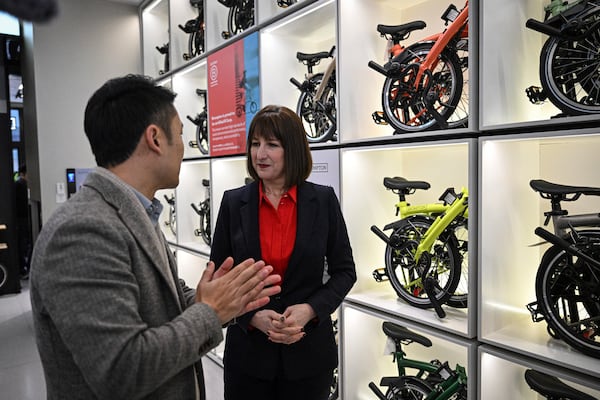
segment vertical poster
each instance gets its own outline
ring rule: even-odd
[[[259,93],[259,70],[258,31],[208,56],[208,97],[210,144],[210,152],[211,156],[243,154],[245,151],[247,131],[251,121],[258,110],[260,102]]]

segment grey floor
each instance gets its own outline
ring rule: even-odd
[[[0,295],[0,398],[8,400],[42,400],[46,398],[44,376],[35,342],[32,323],[31,310],[27,281],[22,281],[22,292],[15,295]]]
[[[0,400],[42,400],[46,399],[44,376],[36,346],[33,330],[28,286],[26,281],[22,281],[22,292],[15,295],[0,295]],[[205,357],[203,361],[206,386],[207,399],[212,400],[222,399],[222,368],[211,360]]]

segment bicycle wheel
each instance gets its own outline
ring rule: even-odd
[[[413,377],[403,377],[393,384],[389,386],[385,394],[385,398],[388,400],[424,400],[433,390],[430,386],[420,379]]]
[[[428,257],[422,256],[417,264],[414,257],[418,245],[432,223],[431,219],[421,216],[412,216],[399,221],[393,232],[391,241],[399,244],[392,246],[387,244],[385,255],[385,268],[390,281],[398,296],[410,304],[420,308],[429,308],[434,306],[425,290],[422,278],[425,269],[429,270],[428,276],[435,280],[434,292],[436,300],[440,303],[446,303],[448,299],[454,292],[460,279],[460,266],[459,253],[456,243],[441,237],[437,238]],[[426,258],[430,259],[427,266],[423,262]]]
[[[314,101],[316,89],[322,81],[323,75],[321,72],[311,77],[306,90],[302,91],[297,106],[297,114],[301,117],[309,143],[315,143],[324,142],[333,138],[336,130],[336,122],[335,124],[336,115],[335,86],[328,84],[322,97],[324,99],[318,104]]]
[[[198,148],[202,154],[206,155],[209,151],[208,133],[208,129],[207,125],[206,114],[201,122],[196,128],[196,141]]]
[[[449,117],[447,121],[449,129],[462,128],[468,127],[469,105],[469,90],[468,49],[468,39],[461,39],[456,46],[457,55],[462,72],[463,81],[461,95],[454,111]]]
[[[0,264],[0,288],[4,286],[8,278],[8,272],[5,266],[1,263]]]
[[[593,357],[600,358],[600,299],[598,295],[600,291],[600,269],[580,258],[572,256],[557,246],[552,246],[544,253],[536,278],[536,297],[548,324],[549,329],[555,332],[557,336],[574,348]],[[581,240],[573,244],[596,260],[600,260],[600,231],[581,231]]]
[[[400,72],[386,79],[382,91],[382,102],[384,113],[388,122],[398,131],[411,132],[417,132],[437,128],[438,124],[424,103],[425,89],[422,84],[416,89],[414,85],[418,68],[430,51],[434,43],[419,43],[407,49],[396,58],[392,63],[401,65]],[[433,106],[446,122],[455,111],[458,103],[461,99],[463,82],[463,74],[460,62],[456,53],[444,50],[440,55],[431,72],[433,80],[429,92],[434,92],[436,96]]]
[[[543,46],[540,56],[540,76],[541,84],[550,101],[565,114],[574,115],[582,115],[600,113],[600,31],[594,28],[591,33],[582,39],[576,41],[566,40],[555,37],[549,38]],[[592,25],[600,21],[600,11],[595,11],[584,17],[578,31],[583,32]]]
[[[201,206],[200,211],[200,225],[201,229],[200,233],[202,238],[207,245],[211,246],[211,237],[210,214],[210,208],[208,204],[209,200],[207,198]]]
[[[457,286],[452,295],[448,298],[447,303],[450,306],[456,308],[468,308],[468,277],[469,273],[468,258],[468,220],[465,219],[458,222],[452,226],[452,235],[455,237],[451,239],[453,243],[456,243],[456,248],[458,249],[459,259],[461,265],[460,274],[460,278]]]
[[[234,6],[230,8],[228,15],[228,30],[231,35],[235,35],[241,32],[250,27],[254,24],[254,0],[243,0],[237,2]]]

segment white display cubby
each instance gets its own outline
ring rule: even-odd
[[[169,34],[169,0],[156,0],[151,2],[141,10],[142,27],[143,59],[143,69],[145,74],[152,77],[158,78],[161,74],[160,72],[167,73],[165,70],[165,60],[166,56],[160,53],[156,47],[161,47],[166,44],[169,44],[170,39]]]
[[[598,116],[584,116],[550,119],[561,111],[548,100],[541,105],[536,105],[530,102],[525,91],[529,86],[540,86],[540,53],[544,44],[549,37],[526,27],[526,22],[530,17],[540,21],[544,21],[544,6],[549,4],[549,0],[508,0],[500,2],[481,1],[480,44],[480,77],[479,92],[481,116],[480,123],[480,130],[535,126],[544,126],[548,129],[555,129],[552,125],[598,120]]]
[[[289,79],[293,77],[301,83],[306,79],[307,67],[296,58],[297,52],[308,53],[314,53],[328,51],[337,44],[336,31],[336,1],[328,0],[315,2],[288,16],[269,25],[261,30],[260,43],[261,75],[261,97],[263,105],[274,104],[282,105],[296,111],[301,92]],[[313,68],[313,73],[324,73],[332,59],[328,58]]]
[[[347,224],[357,270],[357,282],[346,299],[381,311],[412,320],[425,322],[431,326],[467,337],[474,337],[476,333],[476,239],[476,195],[477,191],[475,169],[477,153],[476,141],[472,139],[455,141],[445,141],[388,146],[372,146],[358,149],[346,148],[341,150],[342,174],[342,205]],[[461,309],[443,306],[448,315],[440,320],[433,309],[419,309],[399,299],[389,281],[376,282],[371,274],[375,268],[385,268],[384,259],[386,244],[370,230],[371,225],[382,226],[401,218],[395,215],[395,205],[398,201],[398,196],[383,186],[383,178],[398,176],[411,180],[428,181],[432,187],[428,190],[418,190],[406,199],[412,204],[436,203],[447,187],[454,187],[458,193],[463,186],[469,189],[469,252],[468,257],[469,309]]]
[[[389,321],[405,327],[421,335],[428,337],[432,342],[431,348],[417,343],[402,346],[408,358],[426,362],[434,360],[447,361],[450,367],[454,369],[457,364],[465,367],[469,381],[468,386],[468,399],[475,399],[476,378],[476,347],[475,342],[424,326],[414,322],[399,318],[395,315],[385,314],[346,302],[341,306],[341,326],[342,344],[341,351],[342,363],[340,380],[342,388],[341,399],[371,400],[376,397],[369,387],[369,383],[374,382],[378,387],[382,376],[398,376],[397,367],[388,351],[386,344],[387,338],[382,329],[383,321]],[[414,370],[407,369],[407,374],[415,374]]]
[[[191,5],[190,0],[181,0],[177,1],[171,1],[169,17],[170,17],[170,46],[171,64],[174,70],[195,60],[195,58],[190,58],[189,43],[190,35],[180,28],[180,24],[184,29],[187,21],[196,19],[199,15],[199,10]],[[204,25],[206,30],[207,25],[204,17]],[[183,57],[185,53],[188,57]],[[202,14],[205,11],[203,7]],[[203,47],[206,48],[206,42]],[[203,1],[202,3],[207,3]]]
[[[479,340],[551,363],[567,366],[600,377],[600,360],[585,355],[573,349],[560,340],[552,339],[547,332],[545,321],[534,323],[525,305],[536,300],[535,289],[536,272],[547,245],[539,245],[543,240],[534,234],[535,228],[544,224],[544,212],[550,210],[550,202],[541,198],[529,185],[531,179],[542,179],[559,184],[600,187],[600,178],[597,172],[600,137],[595,131],[574,131],[537,134],[526,134],[480,139],[480,148],[479,263]],[[561,204],[571,214],[593,212],[600,209],[600,199],[595,196],[583,196],[579,201]]]
[[[189,143],[197,140],[196,136],[197,126],[188,118],[195,119],[202,112],[204,107],[208,107],[208,94],[206,94],[204,100],[196,92],[197,89],[207,90],[207,78],[206,61],[202,60],[186,68],[179,73],[173,76],[173,91],[178,94],[175,100],[175,106],[177,109],[183,125],[184,159],[186,159],[209,156],[201,153],[198,147],[192,147]]]
[[[367,66],[370,61],[374,61],[380,65],[384,65],[388,59],[387,49],[388,43],[376,29],[378,24],[391,25],[398,25],[418,20],[424,21],[427,25],[425,29],[412,32],[409,38],[401,42],[405,47],[445,29],[444,22],[440,17],[448,7],[448,3],[431,0],[410,1],[380,0],[338,0],[339,17],[338,82],[342,82],[339,86],[338,97],[339,101],[338,124],[342,142],[364,141],[370,139],[392,137],[395,129],[390,125],[377,125],[371,116],[374,111],[382,111],[382,90],[386,77]],[[434,132],[439,135],[476,130],[477,125],[475,117],[476,112],[476,90],[477,40],[477,19],[470,16],[476,15],[478,2],[471,1],[469,5],[469,67],[465,79],[469,82],[465,87],[472,102],[468,129],[464,128]],[[412,138],[432,135],[431,132],[400,133],[397,138]],[[464,1],[459,0],[454,3],[459,10],[464,6]]]
[[[195,235],[194,231],[200,227],[199,222],[200,217],[191,206],[192,202],[197,206],[211,193],[207,193],[206,188],[202,183],[204,179],[210,179],[210,164],[208,160],[202,160],[198,161],[189,161],[182,164],[180,175],[180,183],[177,189],[176,201],[177,215],[177,225],[178,239],[177,244],[194,250],[202,254],[210,254],[210,246],[200,237]]]
[[[480,345],[478,351],[478,368],[480,372],[478,378],[478,398],[488,400],[520,399],[525,400],[536,400],[542,398],[538,393],[531,389],[525,380],[524,375],[526,370],[531,369],[553,376],[575,389],[600,399],[600,381],[596,378],[582,373],[576,369],[567,369],[540,362],[534,359],[519,356],[512,353],[503,351],[488,345]]]

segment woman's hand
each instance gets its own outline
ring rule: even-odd
[[[289,306],[279,319],[273,319],[271,322],[273,329],[268,331],[269,340],[276,343],[291,344],[301,340],[306,334],[304,331],[304,326],[309,322],[316,317],[316,314],[310,305],[306,303]]]

